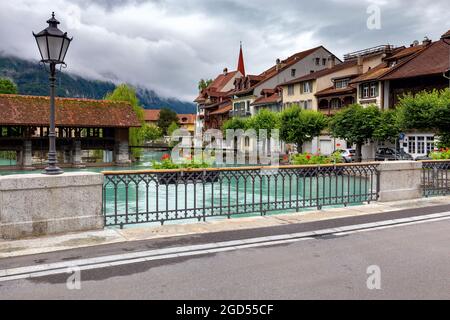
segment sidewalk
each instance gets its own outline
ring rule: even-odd
[[[115,229],[78,233],[11,241],[0,240],[0,258],[14,257],[35,254],[72,249],[132,241],[156,239],[197,234],[201,234],[225,231],[250,229],[302,223],[348,217],[390,212],[402,210],[422,208],[450,204],[450,196],[385,203],[375,203],[368,205],[356,206],[344,208],[332,208],[319,211],[309,211],[298,213],[259,217],[227,219],[216,221],[209,221],[192,224],[184,224],[149,227],[135,227],[123,230]]]

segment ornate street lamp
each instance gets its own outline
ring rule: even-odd
[[[72,39],[67,36],[67,34],[58,29],[59,21],[55,19],[54,11],[51,18],[46,22],[50,25],[47,28],[36,34],[33,32],[35,38],[40,52],[42,63],[49,64],[50,70],[50,119],[49,142],[48,165],[43,174],[54,175],[62,174],[63,172],[57,165],[55,123],[55,93],[56,71],[56,65],[61,64],[65,64],[64,60],[69,46]]]

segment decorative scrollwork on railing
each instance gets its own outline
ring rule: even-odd
[[[423,193],[425,197],[436,196],[441,196],[450,194],[450,161],[423,161],[422,164],[422,187]]]
[[[377,200],[379,184],[377,163],[343,165],[267,167],[230,168],[198,170],[188,170],[104,172],[105,180],[103,188],[103,209],[106,225],[122,227],[129,224],[152,223],[164,223],[170,221],[192,220],[199,221],[221,216],[229,218],[256,214],[265,215],[271,212],[299,211],[304,208],[321,208],[325,206],[334,206],[364,203]]]

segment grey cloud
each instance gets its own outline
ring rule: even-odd
[[[375,0],[371,1],[341,0],[292,1],[286,0],[249,0],[245,1],[235,0],[154,0],[150,1],[128,0],[76,0],[42,1],[35,3],[24,0],[18,0],[13,3],[0,2],[0,50],[27,58],[37,58],[35,45],[30,36],[31,30],[38,31],[43,28],[50,12],[56,11],[64,29],[75,37],[67,59],[70,71],[90,77],[125,81],[153,89],[160,94],[191,100],[197,94],[196,83],[199,78],[212,78],[225,67],[232,69],[236,67],[239,41],[243,40],[246,67],[249,73],[258,73],[273,64],[276,58],[282,58],[295,52],[321,44],[341,56],[348,52],[380,44],[407,45],[416,39],[421,40],[426,35],[435,40],[450,27],[450,4],[448,0],[437,0],[432,2],[421,0]],[[381,8],[382,30],[370,30],[366,29],[367,7],[376,2]]]

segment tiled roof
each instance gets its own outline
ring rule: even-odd
[[[444,34],[442,35],[441,39],[448,38],[450,38],[450,30],[449,30]]]
[[[250,86],[240,90],[236,90],[236,89],[231,90],[229,94],[243,94],[251,92],[261,81],[265,79],[263,76],[255,75],[247,75],[246,77],[242,78],[238,78],[234,81],[243,81],[249,80],[251,84]]]
[[[402,78],[406,78],[429,75],[442,74],[448,70],[450,66],[449,59],[450,49],[450,45],[441,40],[433,43],[407,61],[390,72],[381,78],[383,80],[389,80]]]
[[[356,83],[373,80],[377,80],[378,79],[387,73],[390,69],[388,66],[388,64],[383,62],[377,66],[369,70],[365,73],[358,77],[352,80],[350,83]]]
[[[323,90],[316,93],[315,96],[320,97],[334,95],[349,94],[356,93],[356,88],[354,87],[340,88],[330,87],[328,88]]]
[[[389,67],[388,63],[384,62],[380,64],[374,68],[368,71],[359,77],[351,81],[350,83],[357,83],[374,80],[379,80],[383,78],[387,75],[400,69],[410,61],[421,55],[421,54],[429,49],[433,45],[426,46],[421,45],[414,47],[404,48],[396,53],[395,56],[398,58],[394,60],[392,56],[385,60],[393,61],[398,60],[396,65],[392,67]]]
[[[148,109],[144,110],[144,119],[145,121],[154,122],[158,121],[160,112],[160,109]],[[182,124],[191,124],[195,123],[196,118],[196,114],[178,114],[179,123]]]
[[[398,60],[408,56],[424,49],[424,45],[418,45],[412,47],[404,48],[391,56],[385,59],[386,60]]]
[[[305,58],[320,49],[324,47],[323,46],[319,46],[314,48],[299,52],[291,56],[286,59],[281,61],[281,66],[282,66],[278,71],[276,65],[273,66],[262,73],[261,72],[260,76],[264,77],[264,80],[267,80],[271,78],[282,71],[299,61]]]
[[[273,94],[273,95],[266,97],[264,96],[257,99],[251,104],[254,106],[269,104],[272,104],[276,103],[281,102],[281,97],[277,94]]]
[[[201,102],[205,100],[206,96],[213,96],[217,97],[226,95],[223,91],[223,89],[230,80],[236,75],[238,71],[231,71],[233,72],[228,72],[225,74],[221,73],[223,74],[218,75],[214,81],[205,89],[204,89],[194,101],[195,102]]]
[[[226,75],[222,74],[219,75],[208,87],[208,89],[214,89],[211,91],[218,91],[218,92],[222,91],[223,87],[236,75],[237,71],[231,71],[233,72],[228,72]]]
[[[291,56],[284,60],[280,61],[281,67],[277,68],[277,64],[268,69],[263,72],[257,76],[253,76],[259,81],[251,87],[234,93],[239,94],[251,92],[255,87],[269,80],[286,69],[290,67],[294,64],[302,60],[310,55],[320,49],[328,50],[321,46],[320,46],[300,52],[299,52]]]
[[[182,124],[194,124],[196,120],[196,115],[194,114],[178,114],[179,123]]]
[[[332,68],[328,68],[318,71],[309,74],[292,80],[282,84],[283,85],[287,85],[299,83],[304,81],[315,80],[321,77],[343,70],[347,68],[353,67],[357,65],[357,61],[355,60],[350,60],[339,64]]]
[[[210,113],[209,115],[214,115],[225,114],[231,111],[232,109],[232,105],[229,103],[225,105],[218,108],[219,109],[215,111]]]
[[[147,109],[145,110],[144,111],[144,120],[147,121],[154,122],[158,120],[159,118],[160,110],[158,109]]]
[[[56,126],[79,127],[139,127],[141,124],[132,108],[130,104],[126,102],[118,102],[102,100],[79,99],[71,98],[56,98]],[[50,102],[50,97],[15,95],[6,95],[0,94],[0,125],[16,125],[49,126]]]

